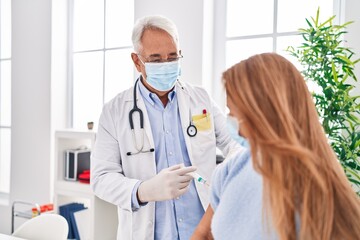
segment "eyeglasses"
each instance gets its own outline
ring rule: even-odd
[[[169,57],[166,59],[162,59],[161,56],[151,56],[147,57],[140,55],[142,54],[137,54],[137,55],[145,60],[145,62],[152,63],[156,63],[173,62],[177,61],[182,58],[184,57],[182,56],[180,52],[179,54],[167,56]],[[142,61],[141,61],[141,62],[145,63]]]

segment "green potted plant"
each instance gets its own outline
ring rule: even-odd
[[[343,46],[343,35],[346,34],[346,26],[353,22],[348,22],[342,25],[337,25],[333,24],[334,16],[322,23],[319,22],[319,8],[315,18],[311,17],[311,20],[306,19],[307,24],[307,28],[298,29],[303,39],[301,46],[295,47],[288,47],[287,51],[299,61],[303,68],[302,72],[307,82],[314,84],[321,91],[312,91],[313,96],[321,121],[330,143],[336,154],[348,178],[358,195],[360,196],[360,123],[359,117],[360,111],[359,100],[360,96],[353,96],[351,90],[355,87],[353,83],[358,80],[354,74],[354,66],[360,59],[352,60],[354,53],[350,48]]]

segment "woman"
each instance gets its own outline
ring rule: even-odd
[[[215,239],[347,239],[351,240],[360,238],[360,201],[352,189],[333,151],[329,145],[320,122],[311,96],[301,74],[288,60],[274,53],[266,53],[251,57],[235,65],[222,74],[227,95],[227,103],[236,124],[240,126],[239,133],[248,139],[251,150],[226,161],[217,168],[213,174],[211,204],[194,234],[193,239],[209,238],[210,220],[212,216],[211,232]]]

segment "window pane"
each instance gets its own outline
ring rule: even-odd
[[[300,35],[297,35],[293,36],[279,37],[277,40],[277,52],[286,58],[295,65],[295,66],[300,72],[304,69],[303,67],[296,58],[290,55],[290,53],[286,52],[285,49],[290,46],[294,47],[295,48],[299,46],[300,46],[303,41],[303,39]],[[316,84],[313,82],[309,81],[308,80],[307,85],[310,91],[314,91],[318,93],[321,92],[321,88]]]
[[[291,56],[289,52],[286,51],[286,49],[290,46],[291,46],[295,48],[301,45],[303,38],[300,36],[302,35],[293,35],[291,36],[278,37],[277,40],[277,48],[276,52],[288,59],[290,61],[301,71],[301,69],[302,69],[300,64],[295,57]]]
[[[104,0],[74,0],[74,13],[73,36],[73,50],[76,51],[88,50],[95,49],[99,49],[104,47],[103,41],[104,37]]]
[[[227,37],[239,36],[260,34],[269,33],[273,33],[273,12],[274,4],[273,0],[255,0],[247,1],[231,0],[227,0]]]
[[[10,58],[11,50],[11,0],[0,0],[0,24],[1,22],[0,29],[0,54],[1,52],[0,58]]]
[[[10,126],[11,124],[11,76],[10,78],[11,71],[11,63],[8,59],[7,61],[1,61],[0,64],[1,75],[0,76],[0,126]]]
[[[106,0],[106,44],[106,48],[111,48],[125,46],[131,46],[131,39],[132,29],[134,22],[134,2],[131,0],[120,0],[122,1],[114,0]]]
[[[259,38],[257,39],[238,40],[232,41],[228,41],[226,45],[226,66],[227,68],[255,54],[266,52],[272,52],[273,46],[273,42],[272,38]]]
[[[11,139],[11,131],[10,129],[6,129],[0,128],[0,192],[2,192],[9,193],[10,187],[10,159]]]
[[[106,66],[105,67],[105,102],[106,102],[113,98],[117,94],[122,91],[132,86],[134,82],[134,67],[131,57],[131,53],[132,49],[125,49],[123,50],[115,50],[107,51],[105,57]]]
[[[87,123],[91,121],[97,123],[103,103],[103,52],[102,52],[79,53],[74,55],[73,87],[74,85],[73,94],[73,114],[74,117],[73,128],[85,128]]]
[[[277,32],[283,32],[296,31],[300,28],[306,27],[307,25],[305,19],[307,17],[310,21],[310,17],[316,17],[316,12],[318,7],[320,6],[320,22],[322,22],[330,17],[334,15],[333,12],[333,1],[327,0],[310,0],[296,1],[282,0],[278,0],[278,23]]]

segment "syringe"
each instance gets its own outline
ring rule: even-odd
[[[189,172],[191,173],[186,173],[189,175],[193,177],[194,179],[195,180],[200,183],[205,185],[209,187],[210,186],[207,182],[207,180],[197,173],[195,172]]]

